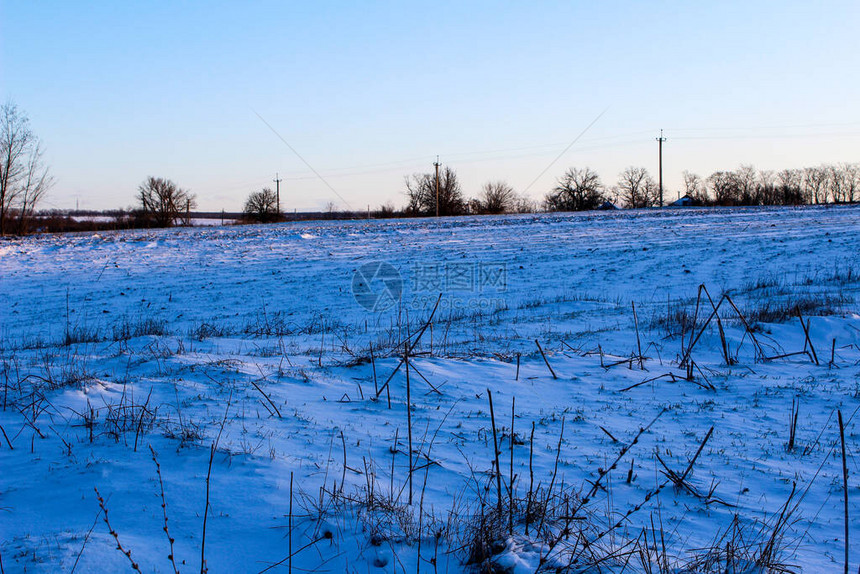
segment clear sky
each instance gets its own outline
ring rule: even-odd
[[[475,195],[484,181],[501,179],[540,199],[568,166],[591,166],[611,185],[626,165],[647,166],[656,179],[658,130],[665,129],[664,179],[674,198],[685,168],[704,175],[746,163],[768,170],[860,159],[860,1],[823,2],[485,2],[481,1],[389,2],[16,1],[0,0],[0,98],[18,103],[47,147],[47,157],[57,181],[44,207],[112,208],[133,205],[136,186],[148,175],[168,177],[197,194],[201,209],[239,210],[248,193],[269,184],[279,171],[284,209],[317,209],[332,201],[358,210],[388,201],[401,206],[404,175],[430,170],[436,157],[457,171],[467,195]],[[536,177],[605,109],[606,113],[529,189]],[[341,197],[332,192],[280,138],[284,138]]]

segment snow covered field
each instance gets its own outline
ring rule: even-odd
[[[725,571],[725,562],[805,572],[842,571],[845,545],[843,470],[837,410],[842,412],[847,463],[852,572],[860,565],[860,249],[860,208],[677,210],[422,220],[335,222],[40,236],[0,241],[0,555],[3,572],[182,571],[237,572],[326,572],[597,571],[608,572]]]

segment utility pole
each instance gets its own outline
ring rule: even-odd
[[[440,165],[439,161],[439,157],[437,154],[437,159],[434,164],[436,175],[435,179],[436,205],[436,217],[439,217],[440,213],[439,202],[439,169]]]
[[[663,135],[663,130],[661,129],[659,138],[657,138],[659,150],[658,155],[659,153],[659,206],[662,207],[663,205],[663,187],[662,164],[662,144],[667,140]]]
[[[276,194],[277,208],[277,212],[276,210],[277,215],[280,215],[281,211],[280,207],[279,186],[280,181],[282,181],[279,177],[277,171],[276,174],[276,178],[273,180],[276,184]]]

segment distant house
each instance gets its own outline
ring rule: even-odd
[[[608,200],[604,202],[597,208],[600,210],[619,210],[618,206]]]
[[[669,205],[669,207],[691,207],[695,205],[695,200],[688,195],[685,195]]]

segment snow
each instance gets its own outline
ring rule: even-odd
[[[189,222],[193,226],[216,226],[231,225],[236,224],[238,220],[231,218],[225,218],[217,217],[213,218],[199,217],[192,217]],[[72,219],[79,222],[112,223],[116,221],[116,217],[108,215],[74,215]]]
[[[601,485],[582,510],[593,536],[620,521],[595,547],[619,549],[662,530],[670,561],[680,566],[737,521],[750,530],[775,519],[795,488],[792,513],[783,537],[784,561],[807,573],[842,568],[844,543],[842,465],[836,410],[844,415],[853,569],[860,563],[860,492],[856,414],[860,405],[860,256],[857,249],[860,208],[816,208],[655,210],[428,220],[345,221],[33,236],[0,241],[0,423],[14,450],[0,434],[0,558],[4,572],[117,571],[131,568],[104,523],[94,488],[103,495],[113,529],[144,572],[172,572],[152,446],[158,457],[178,570],[199,570],[210,449],[213,445],[204,553],[209,572],[259,572],[288,556],[291,472],[293,477],[292,548],[295,569],[357,572],[471,572],[464,540],[484,498],[492,509],[497,499],[488,388],[493,397],[503,489],[507,490],[511,459],[511,410],[514,400],[513,491],[527,497],[532,423],[534,484],[574,497]],[[516,516],[513,535],[504,528],[491,558],[500,570],[519,573],[566,563],[569,540],[552,549]],[[709,322],[691,353],[696,366],[692,383],[679,363],[712,309],[703,292],[697,331],[681,333],[676,313],[693,313],[701,283],[716,303],[727,293],[749,321],[767,357],[788,356],[765,361],[726,299],[719,308],[732,365],[726,364],[718,328]],[[363,264],[389,262],[403,277],[400,303],[382,311],[367,310],[353,295],[353,276]],[[712,426],[711,434],[686,481],[709,500],[669,485],[657,456],[676,473],[683,472]],[[438,310],[409,358],[412,411],[407,414],[403,340],[415,340],[438,301]],[[777,312],[797,303],[802,307],[819,364],[814,362],[799,319]],[[412,420],[413,503],[408,505],[408,414]],[[787,450],[793,401],[799,408],[795,448]],[[652,420],[614,469],[601,474]],[[392,285],[390,278],[369,284],[376,291]],[[534,341],[538,340],[557,379],[551,374]],[[378,503],[368,504],[367,485],[371,483]],[[624,569],[608,559],[604,572]],[[626,571],[642,571],[638,556]],[[395,371],[387,391],[375,393]],[[286,561],[268,571],[288,571]]]

